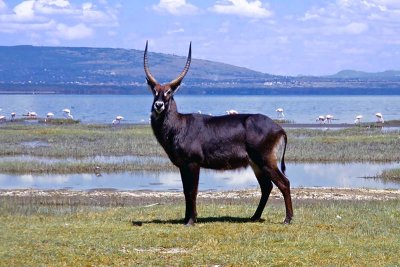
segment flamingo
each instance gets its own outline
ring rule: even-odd
[[[73,117],[71,113],[70,109],[65,109],[61,110],[63,111],[66,118],[69,119],[73,119]]]
[[[375,115],[377,118],[377,122],[380,123],[384,123],[383,115],[382,114],[378,112],[378,113],[375,114]]]
[[[121,120],[124,120],[124,117],[122,116],[116,116],[116,117],[112,122],[112,124],[120,124]]]
[[[50,112],[49,111],[46,115],[46,117],[45,122],[49,121],[54,117],[54,113]]]
[[[278,119],[279,118],[284,118],[285,116],[283,112],[284,112],[284,109],[283,108],[280,108],[276,109]]]
[[[229,115],[239,114],[238,111],[237,111],[233,109],[229,109],[231,110],[227,110],[226,113]]]
[[[327,123],[329,123],[329,125],[332,121],[333,117],[334,116],[329,114],[325,116]]]
[[[316,120],[317,123],[318,121],[321,125],[322,123],[325,124],[325,120],[326,120],[325,116],[318,116]]]
[[[32,111],[28,111],[27,116],[30,118],[36,118],[37,117],[37,113]]]
[[[361,123],[361,119],[364,117],[361,115],[357,115],[355,120],[354,123],[357,124]]]
[[[2,115],[0,115],[0,122],[5,122],[6,121],[6,117]],[[0,112],[2,110],[0,107]]]

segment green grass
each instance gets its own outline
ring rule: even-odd
[[[375,177],[373,178],[378,178],[385,181],[394,182],[400,182],[400,168],[393,168],[395,169],[391,169],[385,170],[380,173]]]
[[[233,266],[371,266],[394,266],[399,264],[398,252],[400,251],[400,204],[399,200],[389,201],[347,202],[335,201],[316,203],[295,203],[295,221],[289,226],[281,224],[284,212],[283,205],[269,204],[264,213],[265,223],[251,223],[247,221],[254,211],[257,200],[252,204],[231,204],[211,203],[199,205],[199,223],[194,227],[184,227],[179,219],[183,216],[184,206],[165,204],[148,207],[140,206],[105,208],[80,206],[71,209],[61,206],[31,206],[28,210],[3,200],[0,205],[0,266],[17,266],[60,265],[75,266],[93,265],[190,266],[210,266],[214,265]],[[140,227],[138,222],[144,223]]]
[[[78,160],[74,162],[60,162],[56,163],[36,162],[22,161],[8,162],[0,162],[0,169],[2,173],[19,174],[29,173],[30,174],[52,174],[89,173],[108,173],[136,171],[171,171],[176,169],[173,165],[167,162],[165,164],[155,160],[149,160],[135,161],[135,163],[128,161],[123,161],[118,163],[90,162],[83,162]]]
[[[103,125],[7,125],[0,128],[0,143],[2,143],[2,148],[0,152],[0,156],[30,155],[34,156],[63,158],[68,157],[87,157],[103,155],[111,155],[115,156],[128,155],[140,155],[155,156],[164,155],[153,136],[149,126],[133,126],[115,127]],[[27,146],[26,142],[38,142],[42,144],[37,146]]]
[[[326,130],[326,131],[311,129],[287,129],[288,137],[287,160],[297,162],[384,162],[397,161],[400,157],[400,144],[399,131],[383,132],[378,128],[367,128],[354,127],[338,130]]]

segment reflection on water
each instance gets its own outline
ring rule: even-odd
[[[9,156],[1,157],[2,162],[27,162],[50,163],[72,162],[77,163],[111,163],[115,164],[118,163],[122,163],[122,162],[131,164],[142,163],[148,161],[159,163],[166,163],[170,162],[167,157],[149,156],[130,156],[132,155],[124,156],[97,156],[93,157],[71,158],[58,158],[42,157],[26,155],[20,155],[16,156]]]
[[[113,188],[119,190],[147,190],[180,191],[181,187],[180,176],[178,172],[144,172],[121,173],[105,174],[98,176],[91,174],[47,175],[18,175],[0,174],[0,189],[20,189],[24,188],[47,189],[59,189],[66,188],[80,190],[89,190],[95,188]],[[382,181],[378,179],[365,179],[361,177],[370,177],[375,175],[386,169],[395,168],[400,168],[400,163],[390,164],[353,163],[351,164],[313,164],[304,163],[300,164],[287,164],[287,175],[291,182],[291,187],[335,187],[358,188],[371,188],[382,189],[389,188],[400,189],[400,183],[390,183]],[[214,190],[221,191],[254,188],[258,186],[257,181],[251,169],[247,169],[230,171],[222,171],[202,170],[200,180],[199,190],[203,191]]]

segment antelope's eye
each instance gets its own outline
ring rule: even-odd
[[[169,90],[164,93],[164,96],[170,95],[172,91],[171,90],[170,88]]]

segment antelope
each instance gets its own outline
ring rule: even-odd
[[[156,138],[165,151],[172,163],[179,168],[182,182],[186,208],[185,211],[184,224],[188,226],[194,225],[197,219],[196,201],[198,190],[200,168],[223,170],[242,168],[251,165],[261,189],[261,199],[251,221],[261,221],[262,214],[274,184],[278,187],[283,195],[286,209],[286,216],[283,223],[288,224],[292,221],[293,213],[289,181],[284,173],[286,168],[284,159],[287,141],[287,136],[283,128],[264,115],[260,114],[238,114],[218,116],[213,116],[201,114],[182,114],[178,112],[174,97],[190,67],[191,59],[191,43],[184,68],[177,78],[168,83],[162,84],[158,83],[149,70],[147,54],[148,43],[147,41],[144,53],[144,69],[148,86],[154,97],[151,109],[151,127]],[[280,145],[284,145],[281,161],[281,171],[278,167],[277,153]]]

